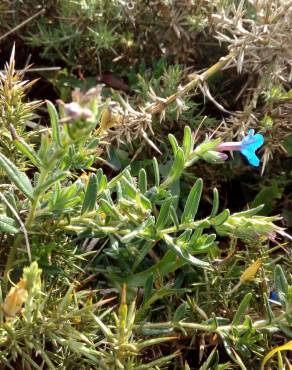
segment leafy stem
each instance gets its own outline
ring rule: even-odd
[[[31,227],[35,218],[37,206],[40,198],[41,194],[38,190],[44,182],[46,178],[47,174],[46,170],[42,169],[39,178],[37,186],[34,192],[34,196],[31,202],[31,207],[30,209],[24,225],[26,230],[29,230]],[[21,232],[16,238],[10,250],[8,255],[7,260],[5,267],[3,279],[3,290],[5,294],[7,291],[8,279],[9,273],[13,266],[16,257],[17,251],[23,240],[24,236]]]

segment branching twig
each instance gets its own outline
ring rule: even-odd
[[[11,29],[7,32],[4,35],[0,36],[0,41],[2,40],[22,27],[28,23],[35,18],[39,16],[45,12],[45,9],[42,9],[36,13],[19,24],[15,27]]]

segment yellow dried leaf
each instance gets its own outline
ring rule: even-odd
[[[252,279],[256,274],[258,270],[261,266],[262,265],[262,261],[261,259],[257,259],[255,262],[244,271],[240,278],[240,283],[243,283],[247,281]]]
[[[271,350],[265,357],[263,361],[261,366],[261,370],[264,370],[264,367],[267,362],[274,354],[280,351],[284,351],[289,350],[287,351],[292,351],[292,340],[281,346],[279,346]]]
[[[115,105],[109,102],[108,102],[107,106],[102,110],[98,132],[102,133],[116,124],[121,124],[122,122],[122,117],[121,112],[119,112]]]
[[[27,283],[25,279],[21,279],[15,286],[11,288],[5,299],[3,306],[3,310],[5,315],[8,316],[14,316],[19,312],[27,297],[26,283]]]
[[[104,131],[112,125],[111,118],[112,115],[110,110],[107,106],[106,108],[104,108],[101,115],[100,126],[100,131]]]

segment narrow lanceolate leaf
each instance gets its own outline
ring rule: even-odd
[[[41,161],[39,157],[33,148],[33,147],[26,143],[25,140],[20,137],[17,133],[13,125],[11,123],[10,125],[10,131],[13,139],[13,143],[18,150],[28,158],[29,158],[34,165],[39,168],[42,166]]]
[[[213,203],[211,212],[210,216],[213,217],[217,214],[219,207],[219,196],[218,191],[215,187],[213,190]]]
[[[183,223],[188,222],[193,220],[196,215],[201,197],[202,192],[203,182],[201,178],[199,178],[194,185],[191,190],[188,196],[183,213],[181,217],[181,222]]]
[[[41,168],[42,164],[41,165],[41,161],[37,154],[31,146],[27,144],[24,140],[20,139],[21,140],[13,140],[13,142],[16,148],[24,155],[31,160],[32,164],[38,168]]]
[[[153,161],[154,176],[155,182],[155,186],[158,187],[160,183],[160,180],[159,169],[157,160],[154,156]]]
[[[126,198],[131,198],[129,199],[135,200],[137,192],[137,190],[126,178],[122,178],[121,181],[122,190],[123,194]]]
[[[46,100],[48,112],[50,117],[50,121],[52,129],[52,136],[54,141],[60,146],[62,146],[61,139],[59,123],[59,119],[57,111],[54,105],[48,100]]]
[[[147,363],[148,364],[143,364],[135,366],[135,370],[147,370],[155,368],[159,368],[158,367],[163,365],[164,366],[169,363],[175,357],[179,356],[181,352],[177,351],[176,352],[170,355],[166,356],[159,357],[159,358]],[[162,333],[162,330],[161,331]]]
[[[162,205],[157,219],[156,226],[156,227],[158,231],[164,228],[164,227],[167,223],[170,217],[170,208],[172,204],[172,199],[167,199]]]
[[[274,275],[275,284],[277,293],[282,293],[280,292],[287,294],[288,292],[288,286],[289,288],[288,282],[284,273],[280,265],[276,265]]]
[[[187,159],[189,158],[190,153],[193,149],[193,141],[190,127],[186,126],[185,126],[184,130],[183,147],[182,145],[184,152],[186,160]]]
[[[286,298],[286,296],[288,292],[289,287],[288,282],[282,269],[280,265],[276,265],[274,272],[274,279],[277,295],[278,293],[279,301],[283,304],[285,304]]]
[[[174,313],[173,320],[174,322],[178,322],[183,319],[185,318],[187,312],[188,306],[189,305],[185,302],[183,302],[176,310]]]
[[[252,297],[252,292],[251,294],[250,292],[246,294],[244,298],[240,304],[239,308],[237,310],[232,322],[232,325],[235,326],[239,325],[241,320],[242,319],[245,312],[248,307],[249,304]]]
[[[107,200],[103,199],[101,199],[100,202],[100,207],[105,214],[109,216],[113,217],[113,218],[118,220],[122,218],[120,214],[117,211],[114,206],[110,204]]]
[[[260,205],[254,208],[250,209],[248,209],[248,210],[236,213],[233,214],[233,216],[250,217],[255,215],[261,211],[264,207],[264,205]]]
[[[30,199],[33,199],[33,188],[31,183],[29,179],[26,174],[22,172],[7,158],[1,153],[0,154],[0,166],[5,172],[13,184],[21,191]]]
[[[89,212],[93,210],[94,210],[96,202],[98,189],[98,179],[96,175],[95,174],[91,174],[89,178],[88,184],[86,189],[84,201],[82,207],[81,213]]]
[[[19,227],[17,227],[17,224],[14,219],[11,218],[3,215],[0,215],[0,232],[11,234],[15,234],[19,232]]]
[[[143,298],[142,307],[149,300],[152,294],[153,288],[153,279],[154,277],[152,273],[147,279],[145,284]]]
[[[211,219],[211,224],[215,226],[219,226],[223,224],[228,219],[230,215],[230,211],[227,209],[226,209],[220,213],[216,216],[212,218]]]
[[[165,180],[162,185],[163,187],[167,187],[177,179],[182,173],[184,169],[185,159],[184,153],[182,149],[180,147],[176,152],[175,156],[174,161],[169,174]]]
[[[175,178],[174,179],[180,176],[184,168],[185,159],[183,150],[179,148],[175,156],[173,165],[171,169],[170,176],[171,177]]]
[[[142,168],[139,172],[138,186],[142,194],[144,194],[147,190],[147,174],[144,168]]]
[[[128,243],[133,239],[146,232],[147,235],[147,229],[151,228],[154,224],[154,218],[153,216],[149,216],[145,221],[140,224],[130,232],[128,233],[120,239],[122,243]],[[120,216],[120,219],[122,219],[122,216]]]
[[[211,365],[213,361],[216,357],[217,351],[217,347],[215,347],[210,354],[207,359],[204,363],[200,368],[199,370],[207,370],[211,369]]]
[[[173,151],[174,156],[175,156],[177,151],[179,148],[179,146],[176,139],[174,135],[170,134],[169,133],[168,138],[171,144]]]
[[[46,182],[45,182],[40,186],[35,188],[35,194],[40,194],[44,192],[54,185],[56,183],[64,179],[69,176],[70,176],[70,172],[68,171],[56,171],[52,176],[48,178]]]
[[[288,324],[280,323],[281,322],[277,323],[278,328],[288,337],[286,338],[291,338],[292,340],[292,334],[291,323],[290,326],[288,322]]]
[[[176,245],[175,244],[172,238],[168,235],[164,235],[164,239],[167,244],[172,250],[175,254],[181,258],[186,262],[189,264],[202,268],[206,268],[210,267],[210,263],[201,260],[192,256],[187,250],[180,247]]]
[[[264,292],[264,298],[265,308],[267,316],[267,318],[269,322],[270,324],[274,318],[274,314],[271,308],[267,295]]]
[[[179,222],[177,214],[175,209],[173,205],[171,205],[170,210],[170,215],[172,220],[174,224],[177,229],[179,228]]]

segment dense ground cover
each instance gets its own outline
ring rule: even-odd
[[[171,0],[99,0],[17,1],[3,0],[0,5],[0,54],[2,62],[0,80],[0,250],[1,256],[0,369],[201,369],[290,369],[292,305],[291,266],[292,189],[291,46],[292,3],[288,1]]]

